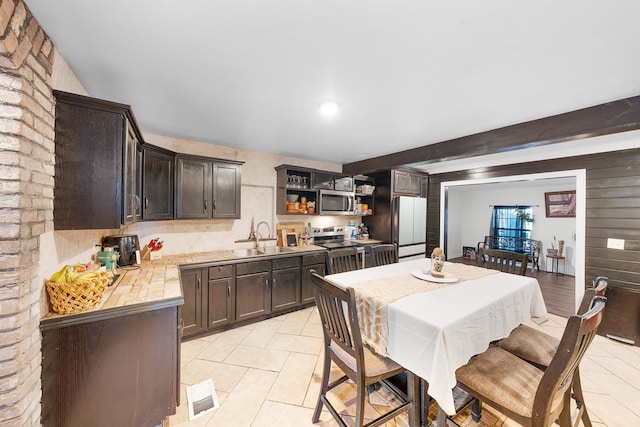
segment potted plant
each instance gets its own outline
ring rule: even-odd
[[[525,222],[532,223],[533,219],[532,215],[528,212],[526,212],[519,207],[516,207],[515,211],[516,213],[517,218]]]

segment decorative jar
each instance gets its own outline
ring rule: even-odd
[[[443,269],[445,260],[443,254],[437,255],[434,253],[432,253],[431,258],[431,265],[432,271],[436,272],[441,273]]]

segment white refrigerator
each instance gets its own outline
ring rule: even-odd
[[[404,196],[398,196],[393,198],[392,219],[392,238],[398,249],[399,260],[402,261],[424,258],[426,250],[427,198]]]

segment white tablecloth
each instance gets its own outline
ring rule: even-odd
[[[417,293],[402,298],[388,305],[388,324],[387,353],[389,357],[429,383],[429,393],[448,414],[455,414],[452,390],[456,385],[455,370],[467,363],[472,356],[486,350],[490,342],[507,336],[517,325],[532,317],[545,320],[547,313],[538,282],[535,278],[499,273],[426,292]],[[370,279],[406,274],[416,269],[429,267],[431,260],[421,259],[361,270],[325,276],[328,280],[343,288]]]

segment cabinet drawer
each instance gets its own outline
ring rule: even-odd
[[[243,263],[237,265],[237,275],[243,275],[270,271],[271,267],[271,262],[267,260],[263,261],[259,261]]]
[[[273,262],[273,270],[275,270],[300,266],[300,257],[296,256],[297,257],[290,257],[274,259],[272,262]]]
[[[320,264],[324,264],[326,255],[324,251],[319,253],[306,255],[303,256],[303,265],[308,266],[306,265]]]
[[[209,269],[209,280],[214,279],[225,278],[233,276],[233,264],[223,265],[211,267]]]

